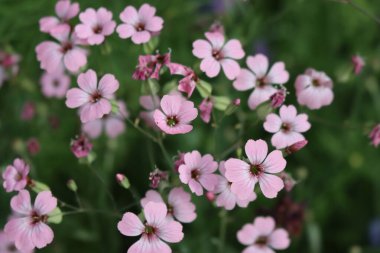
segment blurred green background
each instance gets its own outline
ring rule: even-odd
[[[304,150],[288,158],[287,171],[301,181],[290,194],[293,200],[305,207],[302,233],[292,238],[292,247],[282,252],[340,252],[361,253],[380,252],[380,150],[370,146],[367,136],[371,126],[380,120],[380,94],[378,80],[380,68],[380,35],[379,24],[350,5],[325,0],[235,0],[177,0],[146,1],[155,6],[158,14],[166,20],[160,37],[159,52],[172,51],[172,60],[191,66],[199,62],[191,53],[191,43],[202,35],[216,19],[225,26],[227,37],[240,39],[248,56],[264,51],[272,61],[283,60],[292,78],[286,85],[291,93],[286,103],[295,103],[294,84],[295,77],[309,67],[324,71],[334,80],[335,99],[332,105],[316,111],[299,108],[310,115],[312,127],[306,134],[310,144]],[[36,60],[34,47],[50,37],[39,32],[38,21],[43,16],[54,15],[55,0],[0,0],[0,47],[19,53],[22,57],[19,76],[0,88],[0,164],[2,169],[16,157],[22,157],[32,164],[32,177],[49,185],[55,195],[66,202],[75,204],[75,198],[66,186],[67,180],[72,178],[78,183],[80,196],[85,205],[101,209],[111,208],[106,192],[86,166],[80,165],[69,149],[70,139],[80,132],[80,124],[75,110],[67,109],[62,100],[44,98],[40,90],[39,79],[42,73]],[[169,170],[158,147],[129,126],[125,134],[112,141],[103,136],[94,142],[97,158],[93,166],[104,177],[120,208],[133,202],[131,194],[118,186],[114,180],[115,172],[125,173],[141,196],[149,188],[148,176],[156,164],[161,170]],[[226,95],[232,98],[242,97],[242,109],[225,119],[214,135],[215,129],[198,119],[194,122],[195,130],[185,136],[168,136],[164,142],[171,155],[197,149],[202,153],[212,153],[219,157],[221,153],[235,142],[239,134],[236,125],[242,117],[246,119],[241,139],[243,144],[249,138],[270,140],[270,134],[263,132],[262,123],[251,125],[257,118],[256,112],[248,112],[246,103],[249,93],[234,92],[230,81],[222,75],[210,81],[217,95]],[[116,230],[117,218],[95,215],[80,214],[64,217],[62,224],[54,225],[55,241],[40,252],[125,252],[134,238],[126,238]],[[88,66],[100,73],[113,73],[122,85],[116,96],[126,101],[133,120],[141,109],[138,103],[141,84],[131,79],[141,48],[128,40],[121,40],[116,33],[106,39],[111,52],[105,55],[103,46],[91,46]],[[216,250],[219,243],[220,211],[204,198],[192,197],[197,205],[198,218],[194,223],[184,226],[185,238],[179,245],[172,245],[173,252],[189,252],[204,253]],[[241,252],[243,248],[236,240],[236,231],[259,214],[268,214],[286,194],[282,193],[278,199],[266,200],[261,196],[246,209],[236,209],[228,213],[227,233],[224,252],[229,253]],[[128,5],[140,6],[145,1],[103,0],[80,0],[81,9],[103,6],[113,11],[115,19],[119,22],[118,14]],[[0,226],[5,223],[9,213],[9,200],[13,194],[0,193]],[[30,121],[21,121],[20,114],[23,106],[28,100],[36,103],[37,115]],[[358,76],[352,75],[351,56],[358,53],[367,61],[363,73]],[[42,149],[37,155],[31,156],[26,152],[25,143],[31,137],[37,137]],[[380,0],[356,0],[357,4],[373,13],[380,13]],[[50,127],[52,118],[60,122],[57,128]],[[163,84],[170,79],[166,74],[159,82]],[[197,104],[201,100],[198,94],[194,98]],[[299,213],[289,217],[297,221]],[[77,85],[73,76],[72,86]],[[136,206],[131,210],[140,212]]]

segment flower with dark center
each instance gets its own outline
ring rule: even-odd
[[[168,116],[167,119],[167,125],[171,127],[172,127],[176,126],[179,122],[179,121],[176,116]]]
[[[96,34],[98,34],[102,33],[103,28],[102,27],[101,25],[97,25],[93,28],[93,32]]]
[[[155,227],[152,226],[146,223],[145,226],[144,232],[148,237],[153,235],[157,232],[156,231]]]
[[[291,124],[287,123],[283,123],[281,127],[281,128],[283,132],[287,132],[291,131],[292,127],[291,128]]]
[[[193,169],[191,172],[191,178],[196,179],[198,179],[200,176],[200,171],[197,169]]]
[[[33,211],[31,215],[32,224],[36,224],[40,222],[46,223],[48,218],[48,216],[46,215],[40,215],[35,211]]]
[[[268,238],[265,236],[261,236],[259,237],[258,237],[255,243],[256,244],[260,246],[266,246],[268,242]]]
[[[221,51],[219,50],[213,50],[212,53],[213,58],[218,61],[224,58],[224,57]]]
[[[251,174],[257,177],[261,175],[264,171],[263,167],[260,165],[251,165],[250,170]]]
[[[265,86],[267,84],[265,78],[266,77],[261,77],[263,78],[258,78],[256,81],[256,86],[261,88]]]
[[[143,31],[145,30],[145,24],[141,23],[138,23],[135,27],[136,31],[140,31],[138,32]]]
[[[73,49],[73,44],[71,42],[67,41],[65,43],[64,41],[61,45],[61,52],[64,54],[68,52],[69,50]]]
[[[97,90],[92,94],[90,99],[91,103],[95,103],[99,101],[102,97],[102,94]]]
[[[317,79],[313,79],[312,81],[312,85],[315,87],[317,87],[321,86],[321,84],[319,80]]]

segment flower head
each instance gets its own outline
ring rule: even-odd
[[[169,69],[171,75],[178,75],[185,76],[179,82],[178,86],[178,90],[187,94],[187,97],[191,97],[192,94],[195,88],[197,83],[199,80],[197,76],[194,71],[190,68],[186,66],[176,63],[169,63],[167,66]]]
[[[43,95],[47,97],[52,97],[61,98],[65,97],[66,93],[70,86],[70,77],[62,72],[57,72],[51,73],[45,72],[42,77],[41,76],[41,82],[40,80]]]
[[[201,70],[206,73],[207,76],[211,78],[217,76],[222,68],[226,76],[230,80],[235,79],[238,75],[240,71],[240,67],[236,60],[242,59],[245,54],[242,48],[240,41],[236,39],[232,39],[225,42],[225,38],[223,34],[219,32],[206,32],[205,35],[207,40],[200,39],[193,42],[193,55],[202,60],[200,67]]]
[[[163,27],[163,20],[161,17],[155,16],[156,8],[148,4],[143,4],[138,11],[132,6],[127,6],[120,15],[120,19],[124,22],[117,27],[117,31],[121,39],[131,38],[134,44],[140,44],[148,42],[154,34],[160,32]]]
[[[284,103],[286,96],[286,90],[284,89],[279,89],[277,92],[270,96],[271,104],[272,108],[274,108],[274,109],[279,107]]]
[[[91,151],[93,146],[89,139],[84,135],[79,135],[81,136],[77,136],[71,143],[71,150],[74,155],[78,158],[87,157],[88,155]]]
[[[372,130],[369,135],[369,137],[371,140],[371,142],[374,147],[378,147],[380,144],[380,124],[377,124]]]
[[[154,171],[149,174],[150,187],[155,189],[159,187],[159,184],[163,181],[167,181],[168,179],[168,173],[164,171],[162,171],[157,168]]]
[[[239,159],[231,158],[225,162],[226,173],[225,174],[227,180],[231,182],[231,191],[237,195],[241,199],[247,199],[253,190],[257,182],[259,183],[261,190],[265,197],[270,198],[275,198],[280,190],[284,188],[284,184],[280,177],[272,174],[282,172],[286,165],[286,161],[283,157],[282,152],[278,150],[272,151],[268,156],[268,147],[266,142],[262,140],[248,140],[245,146],[245,152],[248,158],[247,162]]]
[[[33,250],[21,250],[21,251],[17,249],[14,242],[8,238],[8,237],[5,232],[1,231],[0,232],[0,252],[3,253],[33,253]]]
[[[18,158],[13,161],[13,165],[8,165],[2,175],[3,181],[4,179],[3,185],[4,189],[8,192],[17,191],[23,190],[27,185],[28,181],[28,176],[30,171],[30,167],[29,166],[24,160]]]
[[[13,54],[5,52],[0,50],[0,87],[2,86],[3,82],[9,79],[13,76],[16,76],[19,70],[19,62],[21,58],[18,54]]]
[[[26,101],[28,102],[25,102],[22,108],[21,115],[20,115],[22,120],[29,121],[27,120],[32,120],[36,114],[36,107],[35,103],[31,101]]]
[[[272,84],[282,84],[286,83],[289,79],[289,73],[286,71],[284,62],[276,62],[269,70],[269,63],[268,58],[262,54],[258,54],[254,56],[248,56],[246,62],[249,69],[242,69],[233,84],[235,89],[241,91],[245,91],[250,89],[254,89],[250,96],[248,100],[248,104],[250,109],[254,110],[257,106],[264,102],[268,101],[278,90]]]
[[[138,64],[134,73],[133,74],[132,78],[136,80],[146,80],[150,78],[156,79],[160,79],[159,78],[160,71],[163,66],[167,66],[171,61],[171,57],[170,53],[165,53],[167,54],[145,55],[140,55],[139,57]]]
[[[33,137],[27,140],[27,149],[29,154],[33,156],[34,155],[38,154],[40,151],[40,144],[37,138]]]

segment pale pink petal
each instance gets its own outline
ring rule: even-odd
[[[132,35],[132,41],[136,44],[140,44],[145,43],[149,41],[151,37],[151,34],[147,31],[138,31]]]
[[[264,170],[265,172],[274,173],[278,173],[284,170],[286,166],[286,161],[283,157],[282,152],[278,150],[274,150],[269,154],[263,163]]]
[[[100,80],[99,82],[98,89],[102,94],[105,97],[110,98],[110,96],[117,91],[119,87],[119,83],[115,76],[111,74],[105,74]]]
[[[208,191],[214,191],[215,188],[218,183],[218,176],[214,174],[207,174],[205,175],[201,175],[199,179],[198,179],[202,186]]]
[[[263,173],[259,178],[259,183],[261,190],[265,197],[269,198],[273,198],[277,197],[278,192],[284,187],[284,183],[282,179],[280,177],[269,174],[267,174]]]
[[[115,138],[121,134],[125,131],[125,125],[124,121],[118,118],[115,118],[114,117],[106,119],[105,126],[105,130],[107,134],[110,138]]]
[[[121,233],[126,236],[137,236],[141,234],[144,230],[144,226],[139,218],[134,213],[128,212],[123,215],[123,216],[122,220],[118,223],[117,227],[120,232]]]
[[[282,84],[286,83],[289,79],[289,74],[285,69],[285,64],[282,62],[276,62],[272,67],[269,72],[266,80],[268,83],[277,84]]]
[[[171,116],[178,115],[181,108],[182,103],[182,99],[180,96],[170,95],[164,95],[160,103],[161,107],[163,111],[166,115]]]
[[[92,138],[96,138],[100,136],[102,131],[103,123],[101,119],[97,119],[86,123],[82,125],[82,129],[88,136]]]
[[[268,241],[268,243],[271,247],[275,249],[282,250],[288,248],[290,244],[290,241],[288,233],[285,229],[277,229],[269,236]]]
[[[222,50],[223,56],[228,58],[237,59],[241,59],[243,58],[245,54],[241,44],[239,40],[235,39],[231,39],[233,40],[229,40],[224,46]]]
[[[237,238],[240,243],[244,245],[250,245],[254,243],[257,239],[259,235],[257,229],[251,224],[247,224],[243,226],[241,230],[239,230],[237,234]]]
[[[97,88],[97,76],[95,71],[91,69],[90,68],[87,72],[83,73],[81,73],[78,77],[77,82],[80,88],[86,92],[90,94],[92,94]]]
[[[119,35],[119,37],[123,39],[131,37],[132,35],[136,33],[135,27],[129,24],[120,24],[117,28],[116,30]]]
[[[255,89],[250,96],[248,100],[248,104],[250,108],[250,109],[254,110],[260,104],[269,100],[271,96],[277,92],[277,89],[269,85],[267,85],[263,87],[256,87]]]
[[[144,214],[145,218],[149,224],[153,226],[161,224],[162,221],[166,219],[165,218],[167,214],[167,208],[165,204],[164,203],[160,203],[150,202],[146,204],[144,208]]]
[[[265,76],[268,70],[268,66],[269,66],[268,60],[266,56],[261,54],[258,54],[254,56],[248,56],[246,62],[249,68],[255,73],[256,77],[261,78]]]
[[[69,90],[66,95],[66,106],[70,108],[76,108],[81,106],[89,102],[90,98],[90,95],[82,90],[78,88],[73,88]]]
[[[227,179],[231,182],[236,182],[245,180],[250,177],[250,165],[243,161],[238,159],[233,158],[229,158],[225,163],[226,172],[225,175]]]
[[[128,6],[121,12],[120,16],[120,19],[124,22],[129,24],[133,24],[138,21],[138,14],[136,10],[133,6]]]
[[[148,4],[143,4],[140,8],[138,12],[139,17],[143,19],[141,20],[148,20],[155,16],[156,8]]]
[[[271,141],[272,145],[276,147],[278,149],[282,149],[286,147],[290,146],[295,143],[301,141],[305,139],[303,135],[299,133],[295,132],[290,132],[286,133],[281,131],[276,133],[272,136]]]
[[[266,120],[264,123],[264,128],[267,132],[274,133],[278,132],[281,128],[282,124],[282,122],[279,116],[275,114],[272,113],[266,116]]]
[[[193,179],[190,179],[188,184],[191,191],[197,195],[198,196],[204,195],[203,194],[203,188],[201,184],[197,181]]]
[[[11,204],[12,210],[16,212],[17,213],[22,214],[29,215],[32,209],[30,196],[29,192],[25,190],[20,190],[22,191],[19,191],[18,195],[14,196],[11,200]]]
[[[147,203],[152,202],[160,203],[164,203],[164,201],[161,196],[160,193],[154,190],[150,190],[146,192],[145,197],[140,200],[141,205],[144,207],[145,207]]]
[[[190,101],[186,101],[181,103],[181,106],[178,112],[178,117],[181,123],[188,123],[192,121],[197,117],[198,113],[197,109],[194,107],[194,103]],[[169,114],[167,113],[167,115],[171,115]],[[172,112],[174,112],[173,110]]]
[[[212,55],[212,48],[210,43],[205,40],[201,40],[201,39],[193,42],[193,52],[192,50],[193,55],[197,57],[202,59],[207,57],[211,57]]]
[[[218,166],[217,162],[215,162],[213,156],[209,154],[207,154],[203,156],[198,163],[197,169],[201,170],[201,173],[205,173],[209,174],[214,172],[217,170]]]
[[[284,105],[282,106],[281,107],[279,112],[280,116],[280,117],[283,122],[289,123],[294,121],[297,115],[297,111],[295,107],[293,105],[289,105],[289,106]]]
[[[256,82],[256,78],[254,74],[252,74],[252,72],[246,69],[241,69],[236,79],[233,83],[233,85],[236,90],[243,91],[251,89],[255,87]]]
[[[43,191],[38,194],[35,200],[34,209],[38,211],[41,215],[49,214],[51,212],[57,207],[57,199],[54,197],[53,197],[51,192],[49,191]]]
[[[297,115],[293,123],[294,131],[299,132],[305,132],[309,130],[311,126],[309,122],[308,121],[308,115],[304,114],[301,114]]]
[[[175,221],[168,221],[158,227],[158,231],[157,235],[162,239],[167,242],[173,243],[177,243],[181,241],[183,239],[184,235],[182,231],[182,226],[179,222]]]
[[[148,20],[147,21],[145,25],[145,29],[152,32],[159,32],[163,27],[163,22],[164,22],[162,18],[156,16]]]
[[[275,221],[272,217],[268,216],[269,217],[258,217],[255,219],[253,224],[255,228],[259,233],[259,236],[268,236],[274,231],[275,227]]]
[[[226,76],[229,80],[233,80],[234,79],[239,75],[240,71],[240,67],[238,63],[234,60],[228,59],[224,59],[220,61],[220,63]]]
[[[224,44],[224,41],[225,39],[223,34],[218,32],[206,32],[205,35],[207,39],[211,42],[213,49],[214,49],[218,50],[222,48]]]
[[[251,177],[249,174],[250,177],[240,181],[234,182],[231,185],[231,191],[235,194],[237,198],[243,200],[247,200],[251,195],[257,182],[257,180],[255,177]]]
[[[203,72],[205,72],[208,77],[212,78],[218,75],[220,71],[221,67],[220,63],[217,61],[212,57],[206,57],[208,58],[204,58],[201,63],[200,68]]]
[[[128,249],[127,253],[154,253],[158,252],[163,253],[172,253],[171,249],[167,244],[160,240],[157,236],[154,235],[150,237],[144,236],[143,236],[135,243]]]
[[[40,249],[47,246],[49,244],[53,241],[54,235],[54,234],[51,228],[47,225],[45,223],[39,222],[38,224],[34,225],[31,229],[31,239],[33,243],[36,247]]]
[[[72,72],[76,72],[80,70],[79,69],[87,64],[87,56],[84,50],[83,49],[75,48],[73,49],[68,51],[64,56],[64,63],[67,69]]]
[[[265,159],[268,153],[268,147],[266,142],[260,139],[256,141],[252,140],[248,140],[245,146],[245,152],[250,162],[254,165],[258,165],[262,163]]]

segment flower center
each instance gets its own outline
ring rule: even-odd
[[[317,87],[321,86],[321,84],[318,79],[313,79],[312,81],[312,85],[315,87]]]
[[[256,240],[255,244],[260,245],[258,246],[263,246],[267,245],[268,239],[266,236],[261,236]]]
[[[291,129],[291,124],[287,123],[283,123],[281,127],[282,131],[285,132],[289,132]]]
[[[262,166],[260,165],[251,165],[250,169],[250,173],[255,176],[257,177],[262,174],[264,170]]]
[[[145,224],[145,226],[144,233],[148,235],[149,236],[155,234],[156,230],[154,227],[148,224]]]
[[[213,50],[212,53],[213,58],[217,60],[218,61],[222,59],[223,59],[223,57],[222,53],[218,50]]]
[[[53,79],[52,85],[55,87],[59,87],[60,85],[60,84],[59,80],[55,79],[54,81]]]
[[[16,182],[17,181],[18,182],[22,180],[22,175],[19,173],[17,173],[14,178]]]
[[[31,217],[32,223],[33,225],[38,223],[41,222],[46,223],[48,218],[48,216],[46,215],[40,215],[35,211],[33,211],[30,217]]]
[[[6,247],[8,248],[6,248],[8,252],[17,252],[17,249],[14,244],[11,244]]]
[[[172,215],[174,211],[173,205],[172,207],[170,204],[167,204],[167,212],[168,216],[170,213]]]
[[[265,77],[263,77],[256,80],[256,86],[261,88],[265,86],[266,85],[265,81]]]
[[[176,126],[179,122],[176,116],[171,116],[167,117],[167,125],[171,127],[172,127]]]
[[[95,25],[97,26],[93,27],[93,32],[96,34],[100,34],[101,33],[103,28],[102,27],[101,25]]]
[[[144,31],[145,29],[145,24],[141,23],[138,23],[135,27],[136,31]]]
[[[102,95],[98,90],[94,92],[91,96],[90,102],[92,103],[96,103],[97,102],[102,98]]]
[[[191,178],[194,179],[198,179],[200,175],[200,171],[197,169],[193,169],[191,172]]]
[[[73,46],[71,42],[67,41],[68,42],[64,42],[60,45],[62,46],[61,49],[62,53],[66,53],[67,52],[73,48]]]

